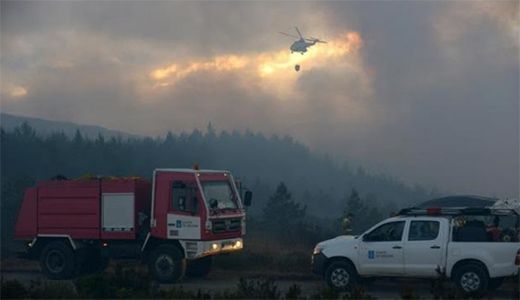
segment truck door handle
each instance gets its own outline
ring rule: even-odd
[[[394,249],[402,249],[402,247],[400,246],[396,246],[398,245],[391,247]]]
[[[440,249],[440,246],[436,245],[434,245],[429,248],[433,249]]]

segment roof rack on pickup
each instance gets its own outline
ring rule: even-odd
[[[421,215],[518,215],[518,214],[515,210],[511,209],[496,208],[482,207],[437,207],[425,208],[410,207],[401,210],[397,215],[414,215],[412,216]]]

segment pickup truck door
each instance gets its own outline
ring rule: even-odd
[[[404,255],[404,266],[406,276],[421,277],[434,277],[440,275],[436,270],[444,265],[443,258],[445,257],[448,233],[449,228],[448,224],[448,220],[441,218],[417,218],[409,221],[408,229],[405,236],[405,240],[403,249]]]
[[[360,274],[365,275],[377,275],[381,276],[388,275],[400,275],[404,273],[403,249],[403,234],[406,224],[406,220],[399,220],[384,223],[376,227],[362,236],[359,249],[359,262]]]

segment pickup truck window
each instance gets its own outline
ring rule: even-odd
[[[519,242],[519,222],[517,217],[508,215],[504,216],[492,215],[481,216],[479,215],[465,215],[456,217],[453,221],[453,241],[458,242]]]
[[[408,241],[420,241],[435,240],[439,233],[439,221],[411,221],[409,233],[408,237]]]
[[[405,221],[397,221],[383,224],[379,226],[365,236],[365,241],[377,242],[396,241],[401,241],[402,237],[403,229],[404,229]]]

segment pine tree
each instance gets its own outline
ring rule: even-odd
[[[377,208],[375,195],[369,194],[362,199],[356,189],[352,189],[350,196],[346,200],[346,205],[341,219],[342,229],[345,234],[359,234],[378,222],[383,219],[383,215],[379,209]]]
[[[176,138],[171,131],[168,131],[163,143],[164,145],[171,146],[176,142]]]
[[[215,140],[217,136],[216,131],[212,123],[210,122],[209,122],[206,129],[206,133],[205,138],[211,140],[209,141],[213,141]]]
[[[344,215],[350,214],[354,216],[361,214],[365,208],[362,201],[360,196],[356,189],[352,189],[351,193],[347,201],[346,207],[344,211]]]
[[[291,199],[291,194],[283,182],[278,185],[278,186],[274,194],[270,198],[263,211],[263,216],[267,226],[281,233],[287,233],[294,229],[297,226],[302,224],[306,213],[306,206],[302,207],[297,203]]]
[[[366,209],[364,206],[359,194],[356,189],[352,189],[350,195],[346,201],[346,206],[343,212],[341,220],[342,230],[345,234],[352,234],[359,233],[360,229],[359,223],[359,219],[363,218],[363,213]]]
[[[79,146],[83,143],[83,139],[84,140],[82,135],[80,131],[78,130],[80,129],[76,129],[75,136],[74,134],[73,141],[74,145]]]

